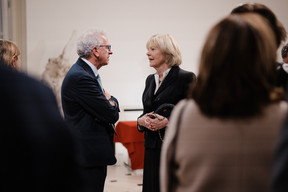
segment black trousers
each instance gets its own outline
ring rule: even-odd
[[[83,172],[85,183],[87,187],[89,192],[103,192],[104,190],[105,181],[107,174],[107,167],[106,165],[104,166],[98,166],[94,167],[84,168]]]
[[[142,192],[160,192],[160,180],[159,175],[160,163],[160,159],[161,149],[156,148],[158,149],[145,148],[144,162],[143,181],[143,185]]]

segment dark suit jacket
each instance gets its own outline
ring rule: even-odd
[[[46,86],[22,73],[16,71],[0,62],[0,88],[1,92],[0,97],[0,115],[1,129],[0,140],[1,144],[0,173],[1,178],[0,191],[21,191],[40,192],[57,191],[61,192],[66,191],[81,191],[81,180],[79,159],[77,156],[77,146],[75,142],[75,138],[61,116],[55,97],[51,89]]]
[[[196,77],[194,73],[183,70],[177,66],[173,66],[159,88],[155,95],[154,93],[156,86],[154,74],[149,75],[146,80],[146,85],[142,97],[143,106],[144,108],[143,113],[141,116],[147,113],[155,111],[160,105],[165,103],[172,104],[176,105],[180,100],[186,98],[189,87],[192,81],[196,80]],[[152,131],[145,128],[145,148],[159,148],[162,146],[162,142],[157,131]],[[161,129],[162,139],[166,129]]]
[[[111,165],[116,163],[116,159],[114,155],[113,134],[114,134],[113,129],[108,125],[116,123],[119,117],[119,108],[111,105],[105,97],[97,80],[90,66],[84,62],[80,57],[75,64],[71,67],[63,81],[61,95],[62,99],[62,103],[65,119],[77,130],[78,138],[81,144],[84,160],[84,166],[91,167],[101,165]],[[111,99],[118,104],[117,99],[112,96]]]

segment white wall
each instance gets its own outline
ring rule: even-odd
[[[149,67],[148,60],[146,54],[146,42],[153,35],[157,33],[169,33],[178,41],[183,57],[183,61],[182,68],[192,71],[197,74],[198,59],[204,39],[209,29],[220,19],[227,15],[237,5],[246,1],[236,0],[220,0],[216,1],[212,0],[26,0],[27,28],[27,69],[28,73],[34,76],[40,76],[44,70],[49,58],[54,58],[60,55],[65,45],[68,41],[74,30],[78,35],[88,28],[97,28],[105,31],[112,46],[113,54],[110,58],[110,64],[100,69],[101,78],[105,89],[113,95],[119,100],[121,106],[129,107],[142,106],[141,97],[144,87],[144,83],[148,74],[154,72],[153,68]],[[288,30],[288,0],[258,0],[257,2],[265,4],[273,10],[279,19]],[[71,65],[77,58],[76,49],[71,55]]]

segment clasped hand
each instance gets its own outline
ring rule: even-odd
[[[167,126],[167,122],[166,121],[162,121],[166,118],[162,116],[153,112],[150,113],[148,113],[144,115],[145,121],[144,119],[145,124],[144,126],[149,129],[153,131],[156,131],[163,128]]]

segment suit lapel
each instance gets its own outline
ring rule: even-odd
[[[154,97],[154,93],[155,91],[156,85],[154,77],[154,75],[151,75],[151,77],[148,83],[150,86],[148,90],[148,94],[146,94],[150,97],[148,98],[153,98]]]
[[[158,95],[159,94],[164,90],[177,78],[178,72],[180,68],[177,66],[173,66],[175,67],[172,67],[167,76],[162,83],[162,84],[157,91],[155,95]]]
[[[88,64],[84,62],[81,58],[78,58],[77,64],[82,67],[85,71],[95,78],[96,78],[94,72],[93,71]]]

